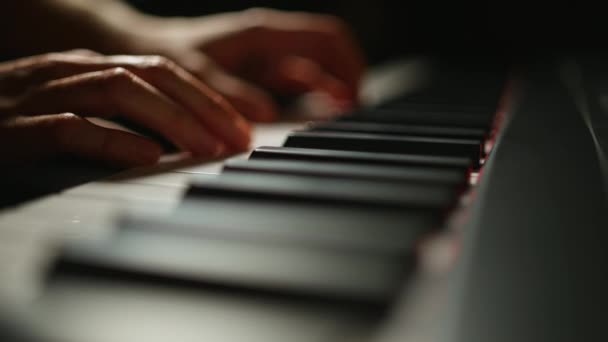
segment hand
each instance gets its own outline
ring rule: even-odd
[[[152,56],[104,56],[89,52],[71,52],[41,55],[0,64],[0,136],[3,156],[9,156],[4,162],[38,159],[57,154],[69,154],[110,163],[129,166],[154,163],[161,153],[159,145],[138,135],[94,125],[83,117],[91,116],[106,118],[120,116],[160,133],[178,147],[195,155],[213,157],[226,153],[245,150],[249,146],[250,132],[248,124],[230,105],[226,100],[199,80],[164,57]]]
[[[344,23],[335,17],[305,13],[283,12],[264,9],[255,9],[244,11],[197,18],[161,19],[151,19],[145,25],[138,21],[138,26],[131,29],[134,37],[130,53],[159,54],[167,56],[186,68],[227,98],[241,114],[254,121],[270,121],[277,117],[277,109],[271,97],[271,92],[283,95],[294,95],[306,92],[322,92],[331,96],[337,104],[346,109],[357,103],[360,79],[364,71],[364,61],[361,52],[352,35]]]

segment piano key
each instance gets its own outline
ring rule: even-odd
[[[385,123],[390,124],[405,124],[428,125],[451,126],[473,128],[489,129],[493,120],[493,116],[489,116],[464,113],[412,111],[396,109],[375,109],[373,110],[356,112],[350,115],[342,116],[336,121],[358,122]]]
[[[421,91],[403,96],[397,99],[403,101],[412,101],[416,103],[431,104],[441,104],[477,108],[488,108],[494,105],[500,96],[503,86],[489,85],[484,85],[487,89],[481,88],[477,85],[469,87],[461,84],[457,86],[453,85],[446,85],[443,87],[436,87],[425,91]]]
[[[438,227],[441,217],[397,209],[370,208],[362,210],[345,207],[333,207],[315,204],[294,206],[287,203],[270,203],[262,201],[204,198],[187,198],[172,215],[162,218],[152,218],[142,215],[123,218],[123,223],[135,220],[142,229],[155,230],[169,234],[187,234],[199,239],[210,236],[250,240],[263,240],[267,242],[298,244],[307,244],[318,247],[346,248],[369,252],[404,255],[410,252],[411,242],[422,234]]]
[[[408,136],[397,136],[354,133],[314,132],[293,132],[287,136],[284,146],[289,147],[341,150],[368,152],[394,153],[399,154],[415,154],[432,155],[463,156],[472,158],[475,161],[480,159],[481,155],[481,145],[479,140],[444,138],[416,137]]]
[[[403,280],[413,270],[415,259],[413,253],[402,255],[378,253],[367,253],[357,249],[345,248],[328,248],[303,244],[287,244],[261,239],[249,239],[237,236],[228,238],[211,234],[199,237],[189,234],[168,234],[163,231],[150,229],[135,222],[127,222],[110,238],[97,242],[81,242],[64,248],[52,274],[68,274],[108,276],[114,279],[144,279],[148,282],[215,287],[225,289],[260,290],[267,293],[278,294],[299,295],[377,304],[386,302],[396,295]]]
[[[295,206],[284,203],[268,203],[247,201],[197,199],[185,201],[171,216],[152,218],[148,215],[126,216],[119,221],[120,228],[111,240],[94,243],[71,245],[62,255],[58,270],[65,272],[91,272],[99,274],[109,274],[115,279],[122,276],[143,275],[156,277],[157,281],[176,279],[240,288],[251,288],[299,294],[329,296],[340,299],[371,301],[383,301],[394,294],[400,281],[412,268],[415,263],[414,248],[421,234],[438,225],[437,217],[415,214],[401,210],[371,209],[364,210],[314,205]]]
[[[482,103],[473,103],[469,101],[459,101],[461,98],[437,98],[436,96],[410,95],[406,97],[396,98],[382,103],[376,108],[393,109],[404,109],[419,112],[446,112],[452,114],[456,113],[469,114],[473,114],[483,116],[490,116],[495,113],[498,101],[498,98]]]
[[[194,179],[186,195],[188,199],[200,197],[216,198],[253,199],[280,202],[287,201],[297,203],[325,203],[340,206],[355,206],[415,209],[435,212],[447,210],[454,205],[457,197],[457,189],[452,186],[420,184],[398,184],[393,182],[367,181],[350,179],[346,180],[327,179],[323,178],[274,174],[266,174],[242,172],[235,172],[220,175],[214,179]]]
[[[464,186],[467,180],[466,174],[460,171],[427,167],[417,167],[365,165],[311,161],[283,160],[250,160],[234,159],[225,162],[223,172],[245,171],[247,172],[270,173],[325,177],[332,178],[346,178],[374,180],[381,180],[398,182],[442,184],[457,186]]]
[[[428,103],[410,100],[394,100],[385,102],[378,106],[369,108],[368,111],[382,110],[403,111],[421,113],[441,113],[448,114],[452,116],[459,115],[472,115],[488,119],[488,120],[493,117],[496,111],[497,105],[495,104],[485,106],[463,105],[455,105],[447,100],[446,103]]]
[[[473,163],[472,159],[467,157],[431,156],[425,155],[414,155],[347,151],[320,149],[309,149],[267,146],[263,146],[255,149],[250,155],[250,160],[287,160],[318,161],[340,163],[349,163],[394,166],[410,166],[433,167],[447,169],[459,170],[466,174],[468,169],[472,167]]]
[[[332,122],[323,122],[310,124],[305,131],[322,131],[343,132],[380,134],[402,136],[417,136],[459,138],[473,139],[481,141],[485,138],[485,133],[483,129],[476,128],[472,128],[441,126],[415,125],[385,124],[379,123],[357,122],[336,121]]]

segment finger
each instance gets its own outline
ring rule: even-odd
[[[97,126],[73,114],[57,114],[31,117],[18,117],[3,121],[0,125],[0,139],[8,143],[2,145],[2,164],[13,164],[26,163],[49,158],[59,155],[69,155],[92,160],[100,161],[107,164],[125,167],[129,167],[156,163],[160,157],[161,149],[158,145],[142,137],[122,131],[114,130]]]
[[[109,62],[124,64],[137,75],[152,84],[173,99],[194,113],[196,117],[206,128],[233,148],[239,151],[248,149],[251,139],[251,128],[241,115],[240,108],[235,109],[231,102],[227,101],[215,88],[207,85],[172,62],[165,58],[156,56],[143,56],[143,62],[131,66],[124,60],[132,57],[114,56],[109,58]],[[215,69],[213,65],[209,64],[206,69],[210,72]],[[220,80],[217,76],[210,80]],[[212,73],[219,76],[219,71]],[[226,95],[233,95],[227,91]],[[238,90],[231,87],[230,90]]]
[[[278,92],[289,95],[292,95],[309,92],[321,92],[329,95],[338,104],[345,109],[352,107],[353,103],[351,95],[347,85],[342,81],[330,74],[326,72],[315,62],[306,58],[291,56],[283,59],[274,70],[267,72],[264,80],[261,80],[262,84]]]
[[[248,38],[240,44],[248,44],[248,49],[256,55],[271,57],[270,60],[276,60],[277,55],[299,55],[310,59],[321,65],[325,70],[346,83],[352,93],[353,99],[357,96],[359,84],[365,68],[365,63],[363,54],[346,24],[336,17],[295,12],[284,12],[254,9],[244,13],[249,23],[253,23]]]
[[[128,70],[156,88],[186,109],[211,132],[225,142],[238,150],[243,150],[248,147],[251,139],[251,134],[249,125],[231,105],[220,95],[171,61],[159,56],[102,56],[84,52],[84,54],[50,54],[26,61],[21,62],[21,69],[27,70],[28,77],[20,82],[26,84],[41,84],[55,79],[68,77],[80,74],[120,67]]]
[[[199,67],[197,73],[200,78],[204,80],[212,87],[224,96],[234,105],[237,110],[250,120],[260,122],[268,122],[276,120],[278,116],[278,110],[271,96],[264,90],[256,86],[245,81],[230,75],[224,71],[220,67],[209,61],[203,69]]]
[[[30,92],[17,106],[18,112],[26,114],[34,114],[44,112],[73,112],[104,117],[115,115],[121,115],[152,130],[159,132],[180,148],[201,156],[219,156],[225,149],[224,145],[204,127],[187,111],[152,86],[125,69],[118,68],[108,70],[88,73],[52,81]]]
[[[91,63],[86,63],[90,58],[100,56],[99,54],[90,50],[82,49],[77,49],[64,52],[56,52],[22,58],[13,61],[0,64],[0,76],[3,79],[2,86],[10,85],[10,90],[14,93],[22,92],[31,87],[36,86],[54,79],[66,77],[89,71],[95,71],[100,69],[83,68],[83,66]]]
[[[279,115],[277,107],[269,94],[264,90],[254,85],[227,74],[216,75],[209,81],[210,85],[216,89],[232,103],[237,110],[250,120],[256,122],[271,122],[276,120]]]
[[[73,55],[88,57],[99,57],[103,56],[102,54],[92,50],[86,49],[72,49],[74,50],[70,50],[63,52],[62,53],[62,54]]]

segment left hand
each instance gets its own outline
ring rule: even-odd
[[[277,107],[272,98],[271,93],[282,95],[295,95],[307,92],[322,92],[330,96],[340,108],[345,110],[357,104],[359,84],[365,67],[363,55],[345,23],[333,16],[296,12],[286,12],[264,9],[254,9],[241,12],[228,13],[204,17],[167,19],[153,18],[143,27],[133,27],[134,37],[132,50],[124,53],[165,55],[190,71],[223,95],[246,117],[255,121],[271,121],[277,117]]]
[[[61,155],[70,155],[122,166],[133,166],[157,162],[161,147],[152,141],[133,134],[98,126],[85,119],[89,117],[111,118],[120,117],[160,134],[176,146],[196,156],[212,158],[246,150],[250,142],[250,128],[248,123],[219,95],[202,82],[166,58],[158,56],[106,56],[86,51],[70,51],[33,56],[0,64],[0,152],[4,157],[0,165],[36,161]]]

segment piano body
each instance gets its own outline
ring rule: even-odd
[[[170,161],[150,169],[131,170],[73,187],[5,209],[0,216],[0,305],[0,335],[6,340],[57,341],[462,341],[576,341],[607,340],[603,327],[605,287],[608,131],[604,68],[593,58],[550,58],[531,62],[507,69],[472,63],[464,65],[418,59],[377,71],[366,91],[374,104],[356,113],[329,120],[297,121],[256,126],[255,151],[227,161]],[[419,79],[430,80],[420,92]]]

